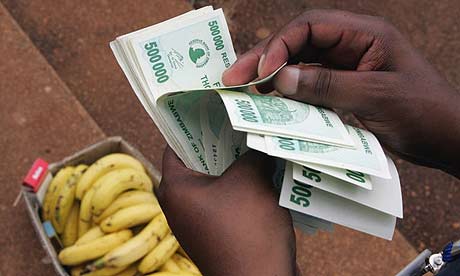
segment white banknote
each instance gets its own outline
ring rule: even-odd
[[[297,181],[293,180],[292,164],[288,162],[286,166],[284,178],[279,202],[280,206],[322,219],[379,237],[390,240],[392,239],[395,227],[396,217],[365,206],[333,194],[321,190]]]
[[[319,142],[327,144],[349,147],[355,146],[344,125],[336,113],[326,109],[299,102],[285,98],[265,95],[259,95],[248,93],[237,93],[226,90],[218,90],[219,95],[222,97],[224,103],[229,117],[234,129],[242,131],[267,135],[278,135],[296,139]]]
[[[372,185],[371,178],[366,174],[360,172],[339,168],[327,166],[315,163],[301,162],[306,166],[313,169],[317,170],[334,177],[363,188],[370,190],[372,190]],[[265,143],[265,139],[263,135],[255,134],[251,133],[247,133],[247,143],[248,147],[262,152],[267,153],[267,149]],[[286,160],[294,162],[293,160],[286,159]]]
[[[402,198],[398,174],[395,166],[392,160],[388,158],[388,162],[392,176],[392,179],[385,179],[371,176],[373,179],[374,186],[373,190],[359,189],[341,180],[310,168],[293,163],[293,180],[312,186],[316,188],[355,202],[376,210],[401,218],[402,218],[403,214]]]
[[[384,178],[391,178],[386,157],[381,146],[375,136],[371,133],[365,130],[354,127],[347,126],[351,137],[356,145],[356,149],[352,149],[304,141],[285,137],[264,135],[267,149],[267,154],[285,159],[292,160],[297,163],[308,166],[302,162],[314,163],[356,171]]]

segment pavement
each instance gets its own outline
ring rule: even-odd
[[[0,129],[6,129],[0,137],[0,146],[4,151],[4,158],[0,163],[0,182],[6,191],[0,194],[0,231],[5,234],[0,237],[0,247],[10,254],[0,254],[0,275],[52,275],[52,270],[31,227],[22,203],[12,208],[21,180],[35,157],[43,157],[49,161],[55,161],[107,135],[120,135],[138,148],[156,167],[161,168],[161,155],[166,143],[139,103],[109,49],[108,42],[118,35],[160,22],[193,8],[189,2],[180,0],[160,1],[58,1],[46,0],[36,1],[0,0],[0,48],[3,58],[0,64]],[[397,164],[401,177],[405,208],[405,219],[400,221],[393,241],[389,242],[340,227],[333,233],[322,233],[312,236],[298,233],[298,262],[305,275],[391,275],[400,269],[424,247],[438,249],[447,241],[454,238],[460,229],[460,206],[455,206],[454,199],[460,197],[460,185],[457,180],[438,171],[415,166],[397,159]],[[440,0],[435,2],[423,0],[389,1],[297,1],[225,1],[194,1],[194,6],[204,5],[210,2],[216,7],[222,6],[227,17],[237,51],[241,53],[252,46],[267,33],[273,31],[303,10],[311,8],[338,8],[384,16],[394,23],[446,77],[455,87],[460,88],[460,54],[460,34],[457,23],[460,5],[455,1]]]

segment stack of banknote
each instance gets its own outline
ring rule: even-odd
[[[247,87],[270,80],[277,72],[256,82],[234,87],[224,87],[221,80],[223,72],[235,62],[236,58],[226,20],[221,9],[215,10],[210,6],[189,12],[171,19],[116,38],[110,45],[117,60],[138,98],[165,138],[168,143],[188,168],[210,175],[221,175],[236,159],[250,148],[281,159],[274,180],[280,191],[280,205],[290,209],[295,225],[308,233],[313,233],[318,229],[330,231],[333,223],[339,224],[386,239],[391,239],[395,228],[396,217],[402,217],[402,200],[398,174],[392,160],[384,152],[375,136],[366,130],[343,124],[338,115],[331,110],[281,97],[251,93]]]

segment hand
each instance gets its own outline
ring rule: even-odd
[[[197,265],[205,276],[250,275],[295,275],[296,270],[295,257],[295,237],[289,212],[278,205],[278,197],[271,184],[274,167],[272,160],[262,154],[250,151],[241,157],[220,177],[214,177],[194,172],[186,168],[169,147],[165,151],[163,162],[163,177],[157,195],[168,222],[179,242]]]
[[[267,76],[286,61],[291,65],[285,67],[275,77],[272,84],[277,91],[292,99],[352,112],[363,125],[376,135],[381,143],[388,149],[411,161],[441,169],[459,176],[460,166],[460,95],[439,74],[431,65],[420,56],[394,27],[380,18],[354,14],[341,11],[317,10],[306,12],[295,19],[279,31],[239,58],[234,65],[224,73],[223,80],[226,85],[235,85],[245,83],[258,76],[262,78]],[[308,63],[320,63],[325,67],[300,65],[299,62]]]

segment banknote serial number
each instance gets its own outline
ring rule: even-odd
[[[246,122],[257,123],[258,121],[257,116],[250,102],[246,100],[236,99],[234,100],[236,103],[236,104],[243,120],[248,121]]]
[[[149,57],[149,61],[151,65],[155,75],[157,83],[163,83],[169,80],[169,76],[167,75],[167,71],[165,68],[165,64],[161,61],[162,59],[161,55],[159,54],[159,50],[156,42],[149,42],[144,45],[145,50],[147,50],[147,56]]]
[[[208,26],[210,27],[211,34],[213,38],[215,49],[218,50],[218,51],[223,49],[224,48],[224,44],[223,39],[221,35],[221,32],[219,28],[218,22],[215,20],[208,22]]]

